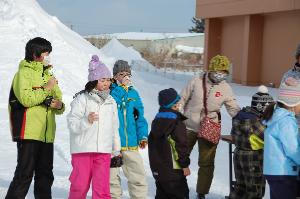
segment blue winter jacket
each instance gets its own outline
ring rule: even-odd
[[[298,168],[300,164],[300,135],[298,129],[297,121],[295,117],[295,114],[283,108],[276,108],[271,119],[266,123],[267,127],[264,134],[264,162],[263,171],[264,175],[283,175],[294,176],[298,175]]]
[[[119,125],[119,131],[121,143],[122,150],[137,150],[139,143],[143,140],[148,140],[148,125],[146,120],[144,117],[144,109],[143,104],[140,98],[138,93],[132,86],[127,89],[121,86],[114,82],[111,86],[111,94],[117,103],[118,107]]]

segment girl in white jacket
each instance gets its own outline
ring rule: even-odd
[[[71,110],[67,117],[69,130],[70,130],[70,148],[72,156],[72,163],[73,169],[70,178],[71,185],[70,188],[69,199],[85,199],[90,186],[90,182],[92,181],[92,199],[111,199],[110,195],[109,178],[111,154],[117,154],[120,150],[119,123],[116,103],[110,94],[110,89],[109,91],[111,74],[107,67],[100,61],[97,55],[94,55],[89,65],[89,74],[88,79],[89,81],[86,85],[84,90],[75,95],[75,97],[71,105]]]

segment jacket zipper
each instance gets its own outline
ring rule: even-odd
[[[46,136],[47,132],[48,120],[47,122],[48,112],[48,106],[46,109],[46,122],[45,135],[45,144],[47,141],[47,137]],[[46,68],[44,67],[43,66],[43,70],[42,75],[44,81],[44,73]]]
[[[45,144],[47,141],[47,137],[46,136],[47,132],[48,120],[47,121],[48,113],[48,108],[47,106],[46,113],[46,122],[45,135]]]
[[[126,147],[128,147],[128,141],[127,126],[127,121],[126,114],[127,116],[126,109],[126,105],[124,101],[123,103],[123,107],[124,107],[123,111],[124,119],[124,132],[126,140]]]
[[[100,128],[100,120],[98,120],[98,124],[97,137],[97,150],[99,153],[99,134],[100,130],[99,132]],[[99,114],[100,113],[100,109],[101,105],[99,105],[98,112]],[[97,115],[99,116],[100,114]]]

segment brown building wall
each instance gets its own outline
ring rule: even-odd
[[[279,12],[232,16],[208,18],[206,19],[205,54],[205,65],[208,66],[210,58],[217,54],[223,54],[229,57],[233,64],[233,72],[232,81],[246,85],[257,85],[262,83],[266,84],[273,83],[278,86],[282,76],[291,66],[294,61],[294,52],[297,46],[300,42],[300,10],[284,11]],[[293,1],[287,0],[285,1],[277,0],[272,1],[274,5],[269,5],[274,9],[279,9],[278,6],[282,6],[281,9],[289,10],[300,5],[298,0]],[[206,2],[209,6],[230,3],[234,2],[231,0],[211,0],[207,1],[199,0],[196,2]],[[251,1],[243,0],[235,0],[236,3],[246,3],[256,2],[256,0]],[[256,4],[256,10],[266,9],[262,6],[269,0],[261,0],[262,4],[260,9]],[[215,10],[212,14],[216,15]]]
[[[232,80],[237,83],[241,83],[242,65],[243,47],[242,49],[243,41],[243,37],[244,33],[243,26],[243,17],[227,17],[229,18],[224,18],[222,21],[222,26],[221,47],[220,54],[227,55],[232,63],[232,73],[237,75],[232,77]]]
[[[263,55],[261,77],[262,82],[265,83],[273,82],[278,85],[280,79],[283,73],[287,71],[292,65],[295,61],[294,56],[297,45],[300,43],[300,11],[295,11],[293,12],[277,13],[265,15],[264,37],[263,44]]]
[[[196,5],[196,16],[198,17],[207,18],[222,17],[240,15],[259,14],[264,13],[268,13],[282,11],[287,11],[291,10],[300,9],[300,0],[197,0]]]

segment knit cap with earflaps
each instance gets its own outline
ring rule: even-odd
[[[266,108],[269,104],[273,103],[274,101],[273,97],[270,95],[267,87],[263,85],[262,85],[258,87],[257,93],[256,93],[252,96],[251,107],[260,113],[263,113]]]
[[[229,60],[226,56],[218,55],[214,57],[210,60],[209,68],[207,69],[211,72],[212,71],[227,71],[229,73],[230,66],[231,64]]]
[[[292,77],[288,77],[284,82],[282,82],[279,88],[278,95],[278,99],[277,101],[289,107],[294,107],[300,104],[300,81]]]
[[[100,61],[98,56],[97,55],[93,55],[91,61],[89,63],[89,67],[88,71],[89,71],[88,77],[88,81],[92,81],[99,80],[103,78],[112,78],[111,72],[109,70],[105,65],[105,64]]]

